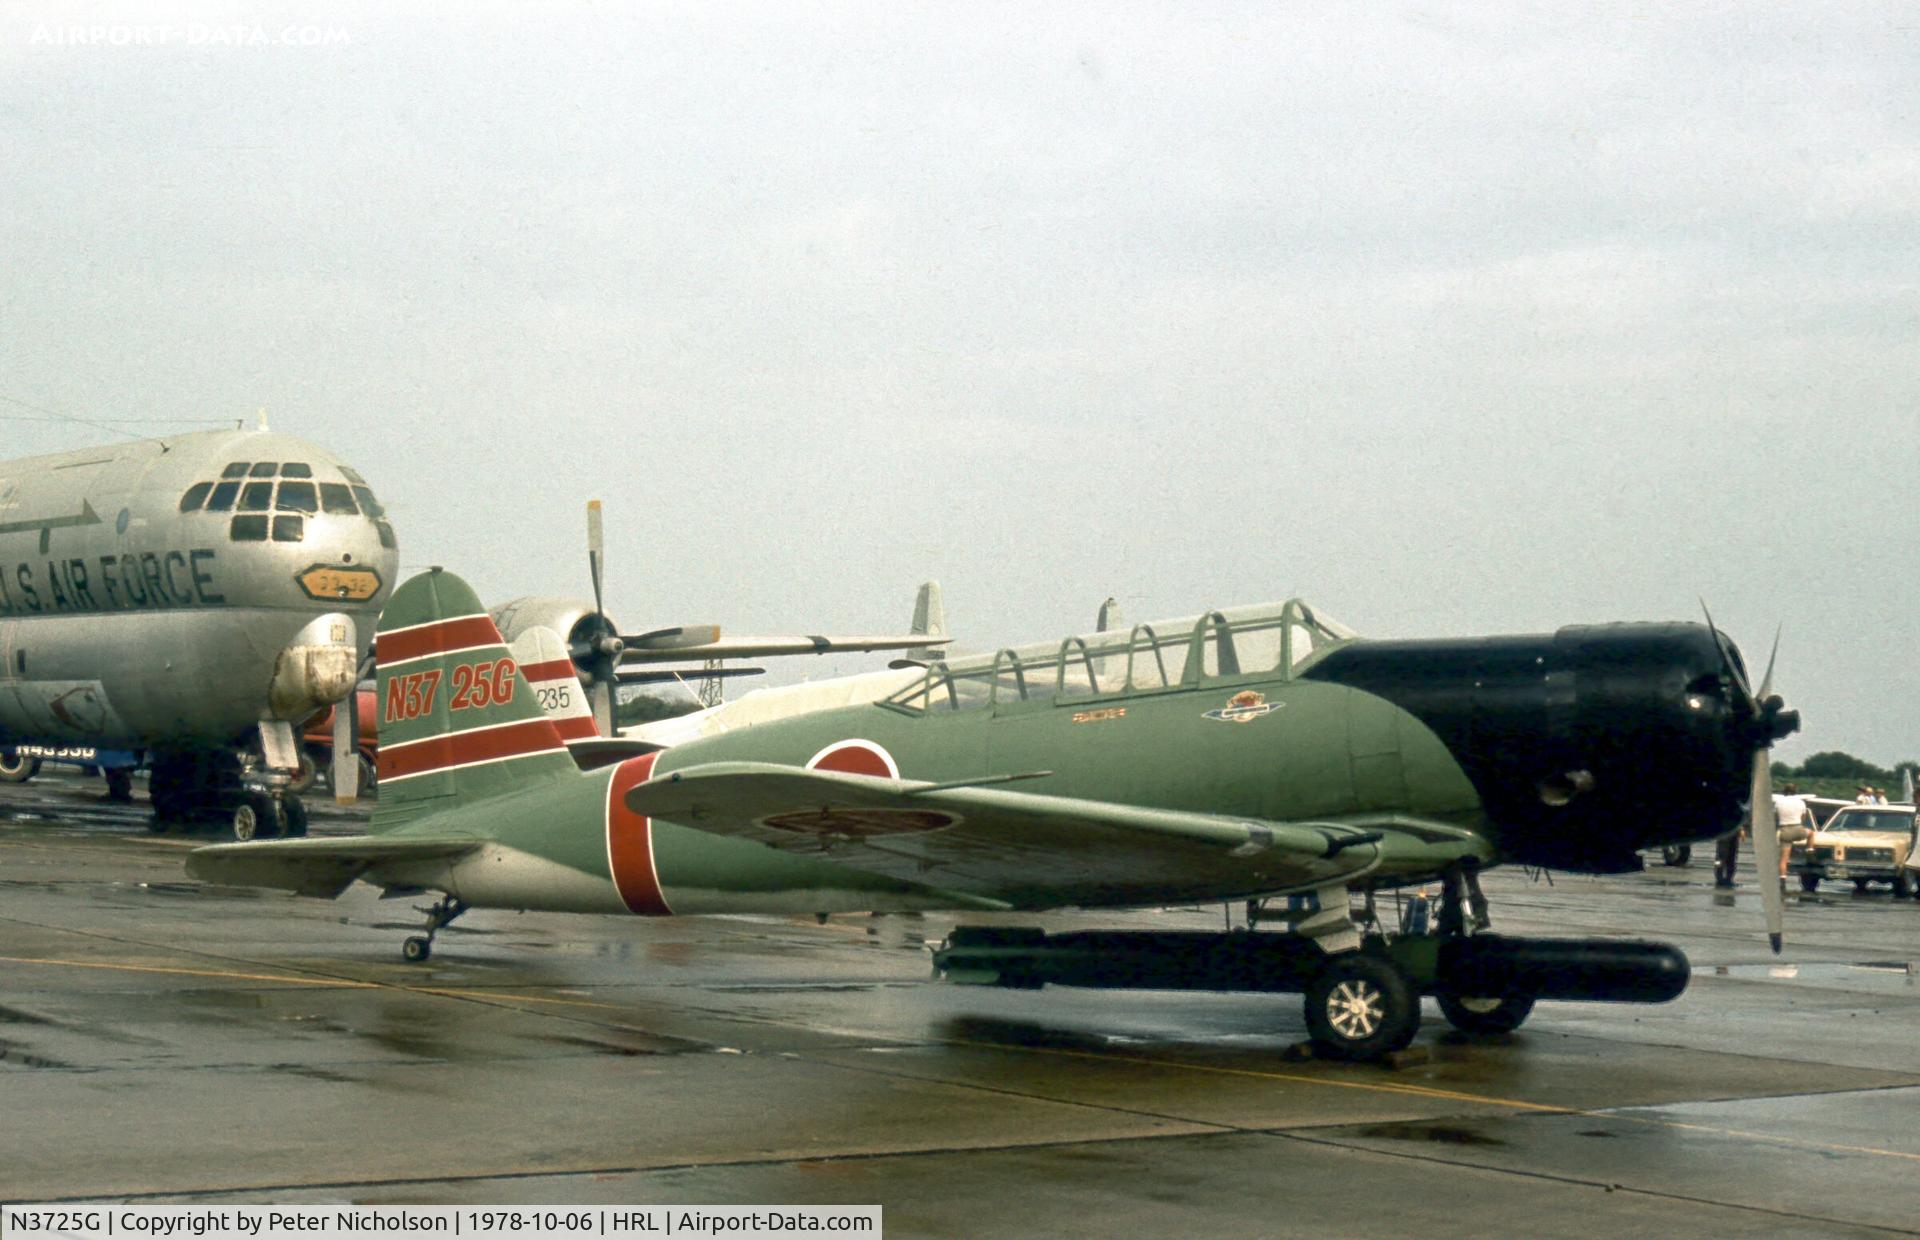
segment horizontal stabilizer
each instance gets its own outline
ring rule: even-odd
[[[727,762],[699,765],[654,778],[627,793],[628,807],[645,816],[947,890],[1046,899],[1049,893],[1068,893],[1054,903],[1080,902],[1131,890],[1261,892],[1322,885],[1371,870],[1380,858],[1376,832],[1341,823],[1284,823],[1118,804],[989,786],[941,785],[759,763]]]
[[[383,835],[322,839],[298,839],[224,844],[198,848],[187,854],[186,871],[192,877],[208,883],[245,887],[269,887],[322,898],[335,898],[368,871],[381,866],[458,858],[482,846],[482,841],[467,838],[411,839]]]

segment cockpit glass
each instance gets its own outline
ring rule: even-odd
[[[350,483],[359,484],[365,484],[365,478],[355,470],[342,464],[339,468],[340,472]]]
[[[348,487],[342,483],[319,483],[319,489],[322,511],[328,514],[339,515],[357,515],[359,510]]]
[[[243,487],[238,507],[242,512],[260,512],[270,509],[273,486],[272,482],[249,482]]]
[[[282,478],[311,478],[313,474],[309,464],[298,462],[289,462],[282,465],[280,473]]]
[[[215,485],[206,504],[206,510],[210,512],[225,512],[231,510],[241,485],[237,482],[225,481]]]
[[[233,518],[230,524],[230,536],[233,541],[266,541],[268,533],[268,518],[263,515],[238,515]]]
[[[375,524],[381,546],[386,549],[393,550],[398,548],[394,532],[390,524],[384,520],[376,520]]]
[[[221,478],[238,478],[246,476],[250,465],[245,462],[234,462],[226,465],[223,469]]]
[[[304,536],[304,518],[300,516],[276,515],[272,522],[272,540],[278,542],[300,542]]]
[[[370,488],[363,485],[352,486],[352,492],[362,509],[368,516],[377,518],[385,515],[384,508],[375,498]]]
[[[318,512],[318,498],[315,485],[311,482],[291,481],[283,481],[279,484],[275,506],[280,510],[307,513]]]
[[[249,472],[250,476],[255,478],[272,477],[276,473],[278,466],[276,462],[261,462],[253,464]]]
[[[200,508],[213,487],[212,483],[202,482],[194,485],[185,493],[180,503],[180,511],[184,513],[196,511]]]

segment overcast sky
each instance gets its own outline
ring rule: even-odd
[[[0,398],[159,430],[256,412],[357,462],[394,510],[407,569],[444,563],[491,597],[585,589],[583,501],[607,502],[610,607],[627,627],[710,620],[737,631],[902,628],[919,580],[944,582],[951,628],[972,648],[1037,640],[1086,627],[1109,592],[1134,620],[1299,594],[1370,636],[1533,632],[1571,622],[1697,617],[1702,594],[1756,665],[1784,623],[1779,683],[1809,721],[1782,757],[1841,747],[1885,763],[1920,754],[1920,117],[1920,20],[1911,4],[1730,5],[1238,4],[959,5],[463,4],[457,21],[362,5],[118,6],[0,0]],[[0,421],[9,456],[99,442],[104,432],[67,422]]]

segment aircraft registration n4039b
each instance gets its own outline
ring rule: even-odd
[[[1514,1030],[1539,998],[1662,1002],[1686,987],[1686,958],[1669,945],[1618,940],[1518,938],[1493,934],[1477,872],[1505,862],[1601,873],[1639,868],[1639,849],[1721,835],[1753,810],[1762,855],[1773,830],[1764,785],[1767,748],[1799,722],[1767,688],[1751,690],[1738,653],[1708,622],[1570,627],[1548,634],[1428,642],[1361,640],[1300,602],[1236,609],[932,665],[885,700],[767,722],[584,772],[573,762],[471,589],[451,573],[429,572],[402,585],[383,614],[377,645],[382,712],[382,798],[367,837],[210,846],[189,854],[188,872],[206,881],[335,896],[355,882],[445,893],[405,956],[427,960],[436,930],[472,906],[641,915],[944,909],[1000,912],[1248,900],[1254,929],[1200,934],[1129,930],[1050,935],[1038,929],[957,928],[934,957],[947,979],[961,983],[1303,991],[1312,1040],[1332,1056],[1373,1057],[1407,1045],[1429,994],[1456,1027],[1478,1032]],[[1386,927],[1372,914],[1377,891],[1432,881],[1444,892],[1431,926]]]
[[[19,744],[83,744],[149,751],[156,826],[212,815],[232,818],[237,834],[301,832],[305,814],[277,781],[252,789],[242,787],[236,753],[257,743],[266,766],[285,770],[298,762],[291,726],[351,692],[398,564],[394,533],[364,477],[330,453],[293,437],[260,431],[235,430],[186,434],[0,463],[0,752]]]

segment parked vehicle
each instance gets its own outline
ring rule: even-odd
[[[57,746],[21,744],[0,749],[0,783],[27,783],[39,773],[44,763],[77,766],[87,775],[101,775],[106,780],[110,798],[122,801],[130,799],[132,774],[143,764],[143,756],[135,751],[97,748],[90,746]]]
[[[1896,896],[1907,896],[1913,892],[1914,870],[1910,868],[1915,840],[1915,808],[1910,805],[1878,805],[1850,804],[1841,806],[1824,824],[1816,829],[1807,845],[1792,850],[1789,871],[1798,874],[1803,891],[1814,892],[1824,879],[1851,880],[1857,892],[1866,892],[1874,882],[1889,882]]]

